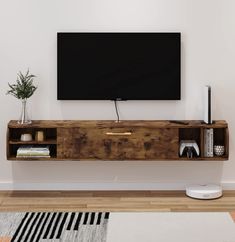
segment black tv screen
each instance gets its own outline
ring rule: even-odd
[[[106,32],[84,32],[80,33],[57,33],[57,74],[58,82],[57,99],[60,100],[179,100],[181,91],[180,78],[180,72],[181,66],[180,59],[180,33],[145,33],[147,32],[131,33],[124,32],[120,33]]]

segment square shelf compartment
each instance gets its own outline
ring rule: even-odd
[[[202,152],[201,145],[201,129],[199,128],[179,128],[179,149],[180,147],[180,141],[183,140],[192,140],[196,141],[197,145],[198,145],[199,149],[200,152],[199,157],[201,157],[201,150]],[[185,155],[183,156],[181,156],[185,158],[187,156]]]

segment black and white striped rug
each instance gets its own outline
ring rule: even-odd
[[[85,242],[105,242],[106,240],[107,227],[109,216],[109,212],[39,212],[28,212],[24,213],[0,213],[0,241],[27,242],[64,242],[70,242],[74,241]]]

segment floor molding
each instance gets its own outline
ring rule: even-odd
[[[88,183],[89,182],[83,183],[29,183],[31,182],[25,183],[0,182],[0,190],[82,190],[93,190],[91,191],[100,190],[155,190],[185,190],[186,183],[136,183],[132,182],[126,183],[121,182],[115,183],[110,182],[108,183],[100,183],[96,182]],[[224,190],[235,190],[235,183],[230,183],[226,182],[221,184]]]

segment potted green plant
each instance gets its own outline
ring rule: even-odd
[[[17,75],[17,79],[15,84],[10,84],[8,83],[10,90],[7,91],[7,94],[9,94],[13,96],[22,101],[22,109],[20,118],[18,121],[18,123],[23,124],[30,124],[31,122],[30,118],[28,116],[26,107],[27,101],[27,99],[31,97],[33,95],[37,88],[33,83],[35,75],[30,74],[28,69],[27,74],[23,75],[20,71]]]

